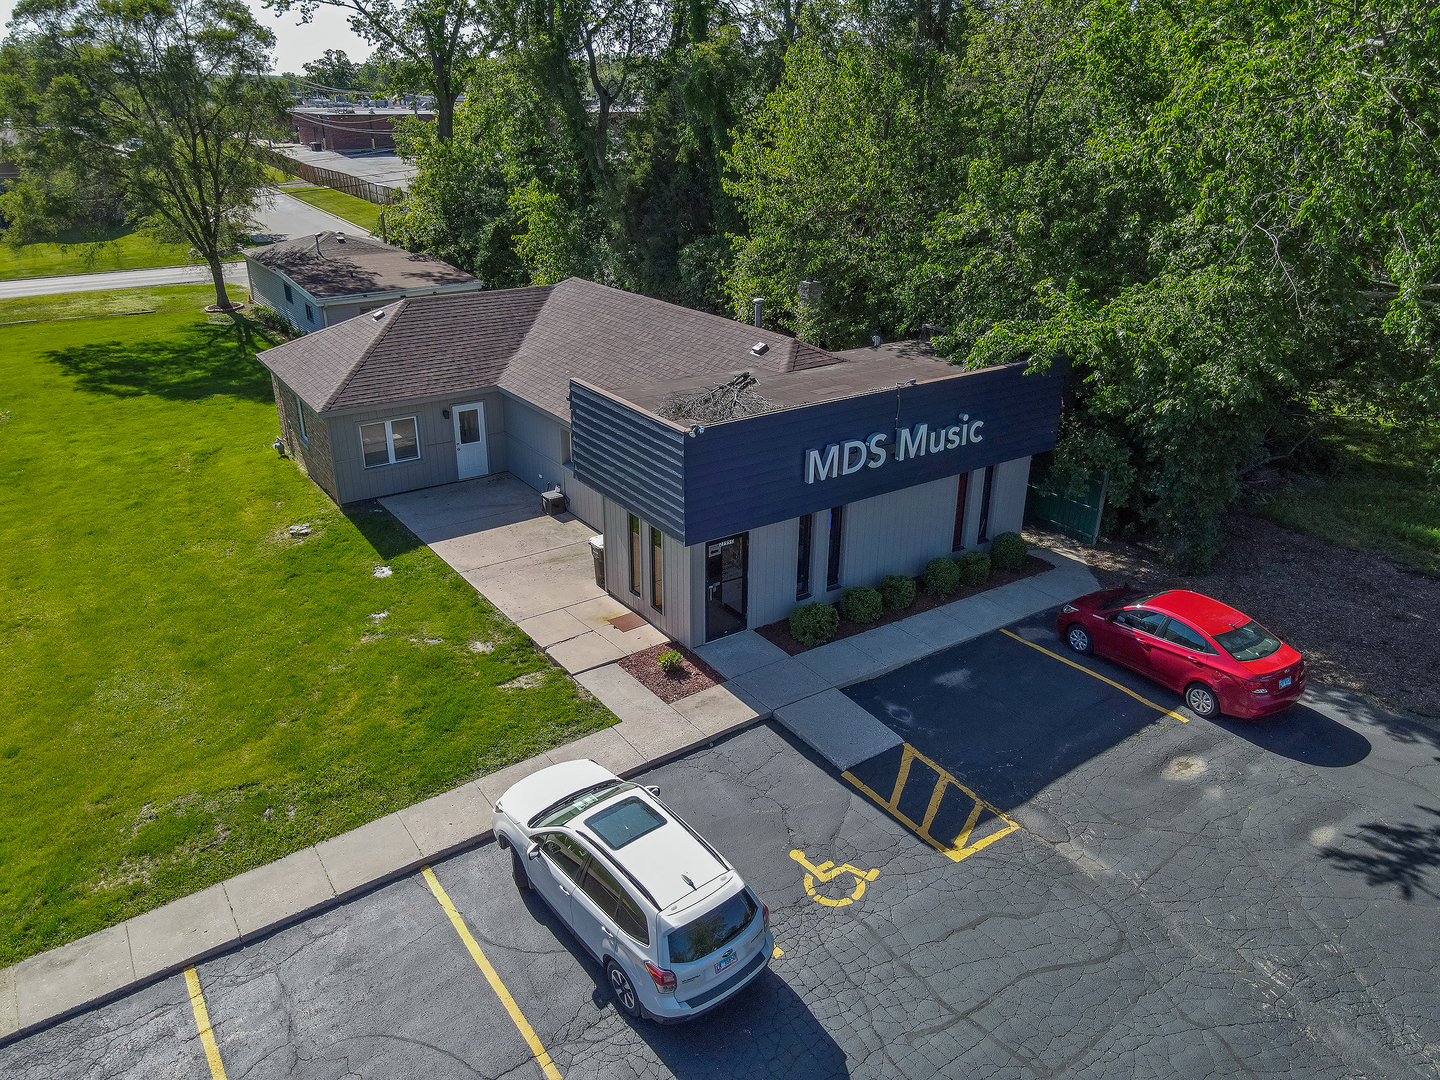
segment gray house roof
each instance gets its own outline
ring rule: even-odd
[[[388,292],[448,286],[477,282],[476,278],[436,258],[412,253],[371,238],[336,231],[284,240],[246,255],[254,261],[285,274],[293,282],[318,299],[378,292]]]
[[[260,353],[260,360],[319,413],[373,408],[394,401],[499,387],[568,422],[570,379],[579,378],[608,389],[746,368],[778,374],[845,362],[840,357],[779,333],[574,278],[549,286],[409,298]],[[761,356],[750,352],[757,341],[769,346]]]

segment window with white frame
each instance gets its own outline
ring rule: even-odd
[[[365,468],[376,467],[420,458],[416,421],[414,417],[360,424],[360,432]]]
[[[295,404],[297,413],[300,438],[304,441],[308,443],[308,436],[306,428],[303,403],[298,395],[294,395]]]

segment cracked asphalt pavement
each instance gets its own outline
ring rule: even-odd
[[[769,905],[780,955],[745,993],[694,1023],[667,1027],[624,1019],[605,996],[601,973],[537,897],[514,890],[506,854],[490,843],[433,868],[563,1077],[706,1077],[1435,1077],[1440,1074],[1440,730],[1324,690],[1268,722],[1181,722],[1003,635],[987,635],[847,692],[913,745],[1022,826],[959,862],[938,851],[772,723],[755,728],[645,774],[666,800],[730,858]],[[197,968],[228,1078],[541,1077],[541,1068],[418,873]],[[183,977],[177,976],[0,1049],[0,1076],[29,1079],[211,1077]],[[849,904],[857,881],[848,871],[811,887],[793,849],[815,867],[829,861],[879,873]],[[1177,697],[1098,660],[1086,665],[1170,709]],[[1011,630],[1060,651],[1043,617]],[[879,761],[869,763],[871,788],[885,778]]]

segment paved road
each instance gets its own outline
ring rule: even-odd
[[[76,292],[198,283],[206,283],[210,280],[208,266],[177,266],[86,274],[17,279],[0,281],[0,298],[26,297]],[[278,192],[263,197],[256,218],[256,235],[269,243],[293,236],[336,230],[352,235],[371,236],[359,226],[318,209],[292,196]],[[226,282],[248,288],[248,280],[243,261],[225,263]]]
[[[973,822],[969,855],[957,861],[922,841],[897,815],[918,821],[936,802],[938,772],[913,755],[904,779],[868,762],[865,782],[896,806],[892,813],[768,724],[647,774],[664,798],[728,854],[770,905],[780,956],[750,990],[705,1019],[675,1028],[625,1022],[603,993],[600,973],[539,900],[513,889],[506,855],[490,844],[437,865],[435,873],[563,1077],[1122,1077],[1273,1076],[1434,1077],[1440,1073],[1440,1001],[1433,974],[1440,962],[1440,732],[1336,698],[1256,726],[1158,716],[1121,691],[1000,634],[986,636],[850,691],[946,773],[940,808],[963,782],[1003,814]],[[240,1077],[541,1077],[541,1068],[419,874],[198,967],[198,979],[227,1076]],[[211,1077],[185,979],[177,976],[0,1050],[0,1075],[15,1077]],[[879,872],[860,897],[849,872],[822,884],[789,854],[795,849],[814,867],[828,861]],[[1110,734],[1059,756],[1030,753],[1089,722]],[[1097,661],[1095,671],[1164,705],[1174,698]],[[1059,649],[1040,618],[1013,628],[1022,637]],[[1025,767],[1009,789],[1002,759],[1008,752]],[[1020,806],[1006,796],[1045,783]],[[972,769],[962,757],[981,750],[991,759]],[[937,835],[948,809],[924,819]]]

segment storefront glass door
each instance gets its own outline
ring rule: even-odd
[[[746,628],[747,575],[747,548],[748,532],[708,543],[706,549],[706,641],[711,641]]]

